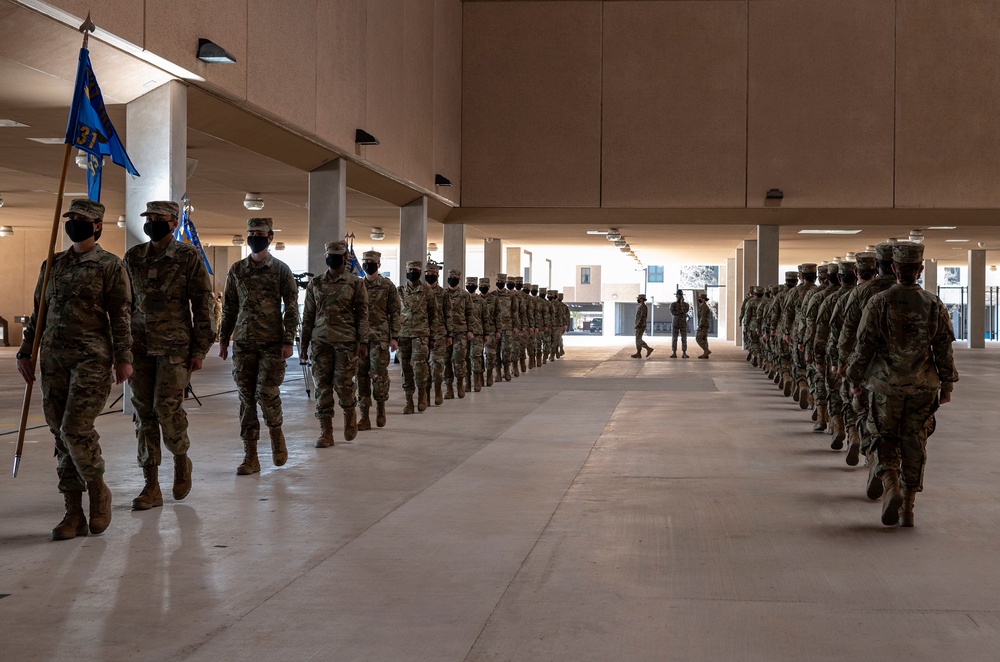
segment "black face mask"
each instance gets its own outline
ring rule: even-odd
[[[94,223],[86,220],[67,220],[64,225],[66,233],[73,242],[81,242],[86,240],[95,235]]]
[[[326,264],[331,270],[335,270],[340,268],[344,263],[344,259],[343,255],[333,254],[335,255],[326,255]]]
[[[248,236],[247,241],[252,253],[259,253],[262,251],[266,250],[269,245],[269,241],[268,237],[256,236]]]
[[[537,297],[539,296],[539,292],[536,290],[532,290],[531,293],[532,296],[536,296]]]
[[[797,284],[797,280],[793,281],[794,280],[786,280],[786,286],[790,288],[794,288]]]
[[[377,273],[378,269],[378,264],[374,262],[367,261],[363,263],[362,267],[365,273],[369,275],[373,275]]]
[[[143,227],[144,233],[154,242],[158,242],[167,236],[171,231],[169,226],[169,222],[160,220],[146,222]]]
[[[519,284],[515,283],[515,288],[517,291],[521,291],[523,288],[523,284]]]
[[[513,291],[515,287],[515,284],[512,282],[507,282],[506,285],[506,289],[509,290]]]
[[[460,278],[448,278],[447,281],[449,286],[452,287],[456,287],[458,286],[460,282]]]
[[[408,271],[406,275],[407,280],[412,283],[419,283],[420,275],[419,271]]]
[[[478,288],[480,293],[484,295],[488,293],[490,287],[486,286],[482,286]]]
[[[505,282],[501,281],[496,282],[496,284],[497,290],[503,290],[505,286]]]
[[[467,285],[466,287],[467,291],[471,294],[474,294],[476,290],[477,289],[475,285]]]
[[[430,285],[432,285],[436,283],[438,279],[437,275],[430,274],[426,274],[424,278],[426,283]]]

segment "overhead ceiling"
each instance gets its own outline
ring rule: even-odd
[[[766,208],[762,209],[452,209],[435,198],[431,206],[432,218],[449,223],[466,223],[469,242],[498,237],[509,245],[577,247],[589,251],[613,251],[602,235],[587,235],[587,230],[619,229],[646,264],[667,262],[720,263],[730,256],[743,239],[753,238],[757,224],[780,225],[781,264],[828,260],[892,236],[906,236],[911,229],[943,225],[959,226],[953,231],[925,231],[928,255],[946,264],[965,264],[969,247],[1000,248],[1000,225],[997,210],[839,210]],[[336,158],[337,154],[195,87],[189,89],[188,158],[198,160],[187,191],[195,208],[194,218],[204,242],[222,244],[243,232],[248,213],[242,204],[246,192],[262,192],[266,206],[262,213],[273,217],[286,245],[306,244],[308,233],[308,170]],[[63,146],[34,143],[29,138],[62,138],[72,91],[79,34],[7,2],[0,0],[0,105],[0,118],[28,124],[26,128],[0,128],[0,194],[4,199],[0,223],[18,228],[45,228],[51,225]],[[417,195],[403,183],[352,161],[348,165],[347,231],[365,239],[373,226],[384,229],[387,244],[399,243],[399,207]],[[125,133],[125,103],[172,78],[171,74],[101,42],[91,42],[91,52],[112,121],[120,133]],[[112,217],[124,212],[125,172],[114,165],[105,169],[102,199]],[[79,195],[86,190],[85,171],[70,164],[66,193]],[[862,233],[850,236],[800,235],[800,229],[860,229]],[[428,241],[442,242],[443,226],[433,221],[428,229]],[[45,50],[30,46],[44,37],[51,46]],[[946,243],[944,239],[969,239],[969,243]]]

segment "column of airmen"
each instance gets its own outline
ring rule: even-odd
[[[754,286],[742,305],[740,315],[748,361],[761,370],[803,409],[812,409],[813,432],[832,434],[831,449],[841,451],[847,445],[846,465],[857,466],[863,455],[868,469],[864,492],[872,502],[882,498],[881,522],[888,526],[913,527],[915,497],[923,488],[927,440],[936,427],[934,413],[939,406],[950,401],[954,382],[959,381],[952,355],[953,330],[947,308],[936,295],[923,290],[916,282],[923,268],[923,244],[890,240],[829,264],[803,263],[794,271],[787,272],[784,286]]]
[[[35,307],[16,357],[18,371],[29,385],[36,379],[32,353],[42,297],[47,305],[39,352],[45,419],[55,440],[58,488],[65,498],[66,514],[50,535],[56,541],[105,532],[112,518],[112,493],[103,480],[104,462],[94,422],[106,404],[112,383],[130,383],[137,441],[137,457],[145,485],[132,502],[132,510],[147,510],[164,505],[158,474],[162,442],[174,458],[173,499],[182,501],[191,491],[193,466],[183,402],[191,374],[201,368],[207,352],[217,338],[222,360],[232,355],[244,456],[235,473],[246,476],[260,471],[258,405],[267,425],[273,465],[282,466],[287,460],[280,390],[299,326],[298,285],[288,266],[268,252],[274,237],[272,218],[248,218],[246,235],[251,254],[230,267],[221,303],[212,289],[205,263],[196,249],[173,238],[179,223],[179,205],[171,201],[151,201],[142,215],[149,242],[129,249],[123,261],[102,249],[97,242],[103,230],[104,205],[77,198],[66,213],[65,231],[74,244],[55,256],[48,284],[42,292],[44,263],[34,295]],[[343,411],[345,440],[371,428],[370,410],[374,403],[376,427],[386,426],[390,351],[400,352],[406,414],[427,410],[433,385],[435,405],[512,377],[563,356],[562,335],[569,323],[569,310],[557,293],[499,273],[494,293],[487,278],[468,277],[462,291],[460,270],[449,269],[446,289],[436,285],[440,265],[407,262],[407,283],[398,287],[378,273],[381,255],[374,250],[363,253],[364,278],[347,271],[347,244],[340,240],[325,245],[327,271],[308,282],[301,322],[300,360],[312,367],[320,432],[316,447],[332,447],[335,404]],[[84,513],[81,497],[89,491],[89,515]]]

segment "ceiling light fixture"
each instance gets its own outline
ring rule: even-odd
[[[245,242],[244,236],[239,235],[234,235],[231,243],[235,246],[243,246]]]
[[[428,243],[427,249],[429,254],[437,251],[438,247],[436,243],[430,242],[432,243]]]
[[[285,244],[282,242],[276,242],[275,245],[275,250],[277,251],[281,251],[285,250]]]
[[[9,119],[0,119],[0,128],[30,128],[30,125],[25,124]]]
[[[799,234],[837,235],[852,235],[860,233],[862,230],[845,230],[831,229],[825,230],[807,229],[799,230]]]
[[[249,210],[256,211],[263,209],[265,205],[261,194],[256,192],[251,192],[246,194],[244,202],[244,207]]]
[[[443,175],[439,174],[435,174],[435,187],[451,187],[452,185],[451,181]]]
[[[770,200],[779,200],[783,199],[783,192],[777,188],[773,188],[768,190],[765,196],[765,199]]]
[[[946,239],[945,242],[948,243],[966,243],[970,241],[969,239]]]
[[[362,129],[356,129],[355,142],[356,144],[361,145],[376,146],[380,144],[379,140],[373,135]]]
[[[606,235],[610,234],[608,230],[588,230],[587,233],[589,235]]]
[[[908,238],[910,242],[919,243],[923,243],[924,239],[923,233],[919,229],[915,229],[910,231]]]
[[[79,149],[75,157],[75,162],[78,167],[86,170],[88,166],[88,153]]]
[[[13,236],[14,232],[12,226],[0,226],[0,237],[4,237]]]
[[[375,241],[380,241],[384,240],[385,236],[383,229],[380,227],[372,227],[370,234],[370,238]]]
[[[65,138],[58,137],[56,138],[26,138],[28,140],[42,144],[51,145],[65,144]]]
[[[125,228],[127,224],[125,215],[120,215],[118,218],[117,222],[117,226],[121,228]]]
[[[196,57],[203,62],[215,64],[229,64],[236,63],[235,58],[222,47],[207,39],[199,38]]]
[[[923,229],[930,230],[952,230],[957,229],[957,226],[930,226]]]
[[[620,248],[628,244],[627,243],[624,239],[625,238],[620,238],[612,243],[614,246]]]

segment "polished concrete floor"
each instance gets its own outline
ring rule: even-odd
[[[631,360],[628,339],[569,338],[566,359],[415,416],[403,416],[397,365],[388,425],[326,450],[312,447],[317,427],[296,364],[282,389],[291,459],[274,469],[266,453],[258,476],[235,476],[241,454],[229,366],[214,357],[193,381],[204,406],[188,401],[195,485],[189,498],[143,513],[128,510],[141,485],[130,419],[113,412],[98,419],[114,500],[114,519],[106,534],[61,542],[47,540],[62,513],[47,430],[31,429],[19,478],[8,476],[14,434],[0,435],[0,659],[5,660],[674,660],[996,660],[1000,654],[1000,448],[997,439],[1000,350],[955,350],[961,377],[953,402],[941,410],[914,529],[885,528],[879,522],[879,506],[864,498],[864,467],[849,468],[803,413],[728,345],[717,342],[712,360],[670,360],[664,339],[649,360]],[[0,434],[14,430],[21,399],[11,350],[0,350]],[[36,402],[31,425],[41,424]]]

